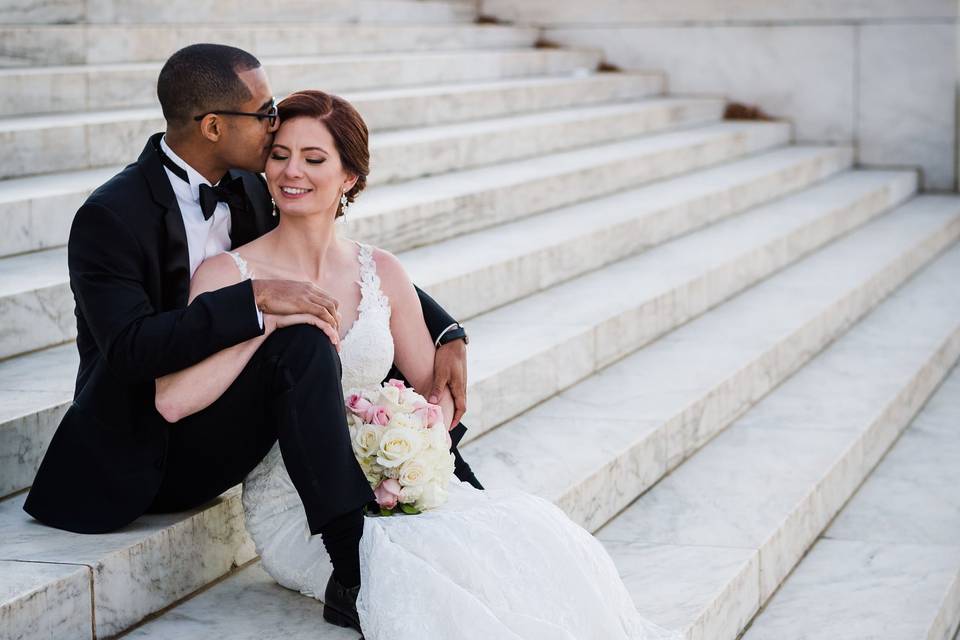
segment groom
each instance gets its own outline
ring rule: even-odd
[[[80,359],[74,401],[57,428],[23,508],[49,526],[85,533],[109,532],[126,525],[144,513],[186,510],[201,505],[242,481],[278,439],[286,467],[302,500],[311,532],[322,536],[334,566],[329,605],[351,606],[359,580],[357,547],[362,529],[362,507],[375,498],[353,455],[345,422],[339,358],[333,343],[339,323],[335,301],[312,283],[276,280],[249,280],[202,295],[187,305],[190,278],[202,260],[255,239],[278,224],[261,173],[278,123],[270,86],[257,58],[228,45],[198,44],[178,51],[165,63],[158,80],[158,95],[167,125],[166,133],[151,136],[138,160],[96,190],[76,213],[68,243],[70,283],[75,299]],[[154,379],[188,367],[217,352],[264,333],[263,314],[283,316],[301,313],[316,315],[325,330],[303,324],[274,331],[230,388],[213,405],[172,425],[155,409]],[[437,346],[434,394],[450,385],[460,419],[465,397],[466,333],[435,301],[418,289],[427,326]],[[457,477],[482,488],[455,448],[466,428],[459,423],[451,432]]]

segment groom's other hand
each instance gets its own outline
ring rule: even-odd
[[[254,279],[252,283],[256,304],[263,313],[278,316],[286,316],[309,315],[315,317],[321,324],[325,324],[333,330],[334,335],[331,339],[336,343],[341,319],[338,309],[339,303],[335,298],[314,283],[301,281],[273,279]],[[303,324],[302,320],[283,324]]]
[[[466,346],[463,340],[457,339],[446,343],[437,348],[435,356],[434,369],[434,380],[429,399],[430,402],[436,404],[439,400],[445,388],[449,386],[454,402],[454,413],[451,425],[456,426],[466,411],[466,391],[467,369]]]

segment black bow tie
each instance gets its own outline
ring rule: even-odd
[[[212,186],[202,183],[199,188],[199,198],[202,212],[205,220],[210,220],[218,203],[222,201],[235,210],[244,208],[246,199],[242,179],[227,177],[223,178],[217,186]]]
[[[216,187],[205,184],[200,184],[199,195],[201,210],[205,220],[209,220],[219,202],[224,202],[235,211],[245,208],[246,196],[242,181],[238,178],[232,178],[228,175],[221,180]],[[178,165],[158,146],[157,151],[163,165],[179,178],[189,184],[189,177],[185,169]]]

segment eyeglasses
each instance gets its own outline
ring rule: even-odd
[[[223,110],[211,111],[194,117],[194,120],[199,122],[208,115],[229,115],[254,117],[260,120],[266,119],[268,124],[271,129],[275,127],[278,119],[278,110],[275,97],[270,106],[266,112],[244,112]]]

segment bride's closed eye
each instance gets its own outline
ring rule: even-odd
[[[288,159],[288,157],[277,153],[272,153],[270,157],[274,160],[282,161]],[[306,161],[311,164],[322,164],[325,160],[324,158],[318,159],[307,158]]]

